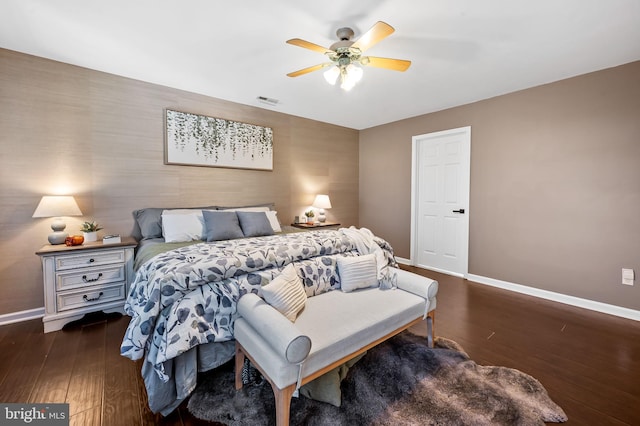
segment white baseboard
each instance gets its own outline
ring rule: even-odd
[[[640,311],[590,300],[576,297],[554,292],[495,279],[476,275],[468,274],[467,279],[478,283],[500,288],[532,296],[586,309],[616,316],[633,320],[640,321]]]
[[[410,260],[410,259],[403,258],[396,256],[395,257],[396,261],[400,264],[402,264],[406,265],[411,266],[412,264]]]
[[[0,326],[14,323],[24,321],[40,318],[44,317],[45,310],[43,306],[42,308],[38,308],[6,314],[0,315]]]
[[[414,266],[423,269],[454,276],[461,278],[465,278],[465,274],[459,274],[449,271],[436,268],[426,268],[428,267],[414,265],[414,263],[409,259],[399,257],[395,256],[396,261],[400,264],[406,265],[409,266]]]

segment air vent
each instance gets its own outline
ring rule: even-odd
[[[276,106],[279,102],[279,100],[262,96],[258,96],[257,98],[259,102],[273,106]]]

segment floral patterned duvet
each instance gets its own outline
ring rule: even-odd
[[[133,360],[144,358],[151,364],[162,381],[170,380],[170,372],[164,370],[164,362],[175,358],[200,344],[232,340],[237,301],[244,293],[253,292],[261,296],[261,286],[273,279],[289,262],[295,265],[304,284],[308,297],[340,287],[340,281],[336,269],[337,257],[358,255],[357,244],[347,233],[340,230],[324,230],[206,243],[198,243],[159,254],[141,266],[131,287],[125,307],[126,312],[132,317],[121,346],[121,354]],[[384,240],[374,237],[377,251],[381,248],[390,265],[395,265],[392,249]]]

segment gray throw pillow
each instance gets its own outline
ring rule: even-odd
[[[240,238],[244,236],[237,217],[236,212],[214,211],[203,210],[203,215],[205,226],[205,233],[207,242]]]
[[[240,226],[245,237],[251,237],[273,235],[274,233],[273,229],[265,212],[250,212],[236,211],[240,224]]]

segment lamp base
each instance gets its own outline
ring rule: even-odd
[[[318,220],[321,224],[322,223],[326,222],[326,218],[324,209],[320,209],[319,211]]]
[[[56,245],[63,244],[65,243],[65,239],[68,237],[68,233],[61,231],[57,231],[50,233],[48,236],[48,240],[51,245]]]
[[[69,233],[63,232],[66,227],[65,222],[60,218],[54,218],[51,224],[51,227],[54,232],[48,235],[48,240],[51,245],[55,245],[64,244],[65,240],[68,236]]]

